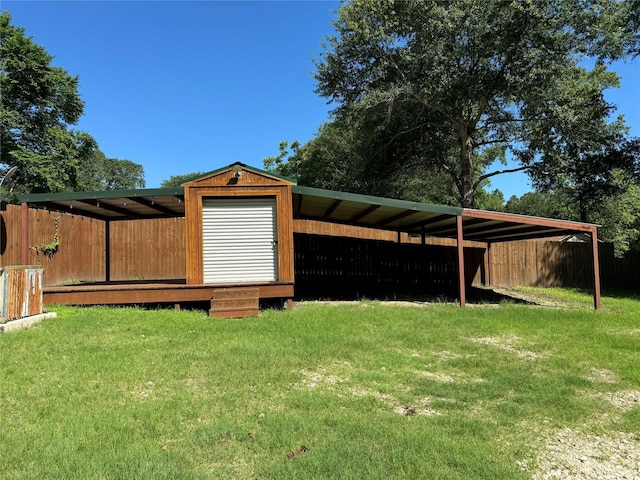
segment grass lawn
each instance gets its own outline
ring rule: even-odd
[[[534,479],[553,467],[571,471],[592,458],[553,457],[558,443],[568,442],[579,450],[579,442],[609,439],[640,452],[640,299],[603,297],[603,311],[590,310],[591,297],[574,292],[544,290],[545,294],[564,296],[571,300],[571,309],[547,308],[506,303],[465,308],[444,304],[415,307],[363,302],[348,305],[302,304],[292,311],[263,311],[259,317],[239,320],[212,320],[202,312],[125,309],[56,307],[57,317],[29,329],[0,335],[0,471],[3,479],[418,479]],[[632,457],[616,458],[616,464],[640,475]]]

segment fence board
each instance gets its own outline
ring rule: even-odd
[[[294,237],[296,292],[296,296],[322,296],[339,297],[372,296],[418,293],[457,295],[457,250],[449,246],[394,243],[387,241],[298,233]],[[476,248],[467,248],[465,252],[465,270],[469,284],[484,267],[484,250]]]
[[[184,279],[186,274],[185,239],[184,218],[168,218],[131,221],[110,222],[111,279],[115,281],[130,280],[151,280]]]
[[[30,264],[44,266],[44,286],[67,284],[103,282],[106,277],[105,223],[100,220],[70,214],[37,209],[29,209],[29,252]],[[110,222],[111,280],[151,280],[180,279],[185,277],[184,218],[179,218]],[[21,207],[8,204],[2,213],[1,232],[0,265],[17,265],[21,263]],[[59,247],[50,256],[43,253],[42,245],[51,244],[58,230]]]
[[[98,220],[70,214],[37,209],[29,209],[29,264],[44,266],[43,285],[52,285],[85,281],[103,281],[105,276],[104,243],[104,222]],[[6,205],[6,210],[2,212],[2,244],[0,260],[2,265],[21,265],[21,207],[14,205]],[[59,246],[47,254],[43,246],[52,245],[57,235]]]
[[[591,244],[574,242],[562,243],[550,240],[528,240],[515,242],[505,242],[492,245],[493,284],[497,286],[559,286],[581,288],[593,288],[593,265]],[[599,246],[599,255],[602,286],[608,288],[636,288],[640,286],[638,271],[632,260],[614,258],[612,244],[602,243]]]

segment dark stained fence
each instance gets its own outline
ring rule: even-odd
[[[640,292],[640,258],[628,259],[624,259],[614,258],[611,267],[608,271],[611,275],[607,279],[606,285],[615,286],[615,287],[631,291]]]
[[[405,233],[399,233],[392,231],[362,227],[311,220],[294,219],[294,232],[311,235],[374,240],[383,240],[387,246],[390,242],[404,244],[422,245],[422,240],[420,236],[409,235]],[[479,255],[485,251],[485,244],[480,242],[465,241],[465,261],[468,265],[465,269],[466,281],[476,285],[486,284],[487,278],[486,274],[488,267],[487,258],[483,259],[480,265]],[[425,242],[426,246],[456,247],[457,243],[455,239],[430,237],[426,237]],[[457,287],[457,272],[454,279]],[[451,254],[451,250],[443,249]],[[457,255],[455,261],[457,266]]]
[[[374,297],[410,294],[456,295],[458,286],[457,265],[457,253],[454,247],[395,243],[387,241],[295,233],[294,237],[296,292],[296,297],[331,297],[335,298]],[[465,252],[465,270],[469,285],[478,272],[484,272],[484,250],[477,248],[468,248]]]

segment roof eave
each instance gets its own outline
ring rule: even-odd
[[[184,191],[183,187],[174,187],[170,188],[146,189],[124,190],[90,191],[74,192],[45,193],[17,195],[17,199],[21,202],[31,203],[48,202],[54,202],[76,200],[91,200],[115,198],[128,197],[143,197],[166,196],[179,196],[184,195]]]

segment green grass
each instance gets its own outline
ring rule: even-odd
[[[640,406],[622,408],[605,400],[605,396],[640,391],[640,300],[604,297],[604,310],[545,308],[507,304],[460,309],[453,305],[430,305],[423,308],[388,306],[371,301],[341,306],[306,304],[290,312],[264,311],[259,317],[239,320],[211,320],[201,312],[150,311],[127,309],[57,307],[58,317],[26,330],[0,335],[0,470],[4,479],[285,479],[386,479],[399,478],[478,479],[530,479],[516,462],[534,464],[543,436],[566,427],[587,433],[640,432]],[[544,290],[588,305],[591,298],[579,292]],[[309,450],[297,454],[302,444]]]

